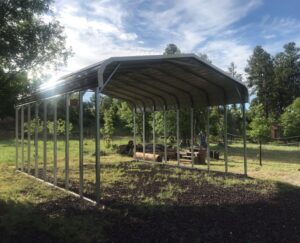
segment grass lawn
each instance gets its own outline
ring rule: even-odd
[[[225,180],[223,173],[217,172],[209,175],[205,172],[187,170],[137,162],[131,162],[131,157],[121,157],[106,150],[106,155],[101,157],[101,201],[105,208],[95,207],[81,201],[58,190],[54,189],[14,171],[15,161],[15,151],[13,140],[0,141],[0,242],[118,242],[122,241],[133,242],[171,241],[180,242],[207,241],[212,242],[271,242],[300,242],[300,236],[300,170],[300,148],[270,145],[264,145],[263,166],[258,166],[257,145],[252,144],[248,145],[249,178],[245,178],[238,174],[243,172],[242,148],[240,144],[231,144],[229,148],[229,171],[237,175],[229,174]],[[94,144],[92,140],[86,140],[84,148],[84,195],[94,198],[95,167]],[[77,192],[78,182],[78,141],[72,140],[70,144],[70,175],[71,189]],[[64,186],[64,144],[60,140],[58,154],[58,184]],[[52,143],[48,142],[47,181],[53,181]],[[224,171],[224,160],[212,161],[211,170]],[[39,146],[40,176],[42,167],[42,142]],[[27,161],[27,143],[25,143],[25,161]],[[214,144],[214,149],[223,150]],[[113,143],[122,143],[120,139]],[[24,169],[28,168],[25,162]]]

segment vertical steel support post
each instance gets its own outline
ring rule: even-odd
[[[95,145],[96,163],[95,168],[96,166],[96,202],[99,203],[100,201],[100,112],[99,105],[100,101],[99,92],[99,87],[97,87],[95,91],[95,103],[96,121],[96,128]]]
[[[133,143],[134,146],[133,151],[133,157],[135,162],[136,160],[136,116],[135,107],[133,110],[133,141],[134,145]]]
[[[37,123],[39,123],[38,114],[38,104],[36,101],[35,106],[35,130],[34,128],[35,136],[34,140],[35,150],[35,177],[38,177],[38,128],[39,124]]]
[[[245,103],[242,104],[242,108],[243,124],[243,145],[244,161],[244,175],[247,176],[247,155],[246,138],[246,122],[245,107]]]
[[[177,165],[180,166],[180,157],[179,142],[180,133],[179,128],[180,130],[179,125],[179,109],[177,109],[176,112],[176,125],[177,141],[176,139],[177,145]]]
[[[53,121],[54,125],[53,134],[53,164],[54,162],[53,169],[54,181],[54,185],[57,185],[57,100],[54,101],[53,112]]]
[[[79,194],[82,199],[83,197],[83,161],[84,157],[83,152],[83,98],[84,92],[80,90],[79,95],[79,134],[79,182]]]
[[[21,156],[21,171],[25,170],[24,169],[24,107],[22,104],[21,111],[21,149],[22,147]]]
[[[27,156],[28,154],[27,163],[27,172],[30,173],[31,169],[31,106],[29,103],[28,107],[27,120],[27,144],[28,142],[27,151]]]
[[[18,120],[19,120],[18,116],[19,118],[18,113],[18,109],[19,108],[15,107],[15,123],[16,121],[15,126],[16,126],[15,129],[16,141],[15,139],[16,153],[16,162],[15,160],[16,166],[16,170],[20,169],[19,168],[19,162],[18,164],[19,156],[18,150],[19,144],[19,137]]]
[[[152,123],[153,129],[153,161],[155,161],[156,148],[156,144],[155,129],[155,110],[153,113],[153,125]]]
[[[168,159],[167,156],[167,136],[166,121],[166,109],[165,107],[163,115],[164,123],[164,162],[166,163]]]
[[[225,169],[225,173],[227,176],[228,170],[228,148],[227,131],[227,122],[228,118],[227,113],[227,105],[224,105],[224,153]]]
[[[191,121],[190,121],[191,123],[191,153],[192,167],[194,167],[194,109],[192,106],[191,111],[191,115],[190,113],[191,117],[190,116]]]
[[[70,98],[69,94],[66,94],[65,99],[65,108],[66,106],[65,113],[66,111],[65,116],[65,185],[66,189],[69,189],[69,114]]]
[[[207,149],[207,167],[208,165],[207,169],[209,173],[210,171],[210,143],[209,145],[210,141],[209,143],[210,129],[210,125],[209,121],[210,109],[211,108],[207,107],[207,116],[206,120],[207,118],[206,125],[206,133]]]
[[[34,153],[35,151],[34,158],[34,176],[37,177],[38,177],[38,159],[39,149],[38,145],[39,133],[38,127],[39,129],[39,105],[36,101],[35,106],[35,117],[34,134],[34,148],[35,146]]]
[[[47,101],[45,100],[43,104],[43,178],[46,182],[47,166]]]
[[[143,161],[145,161],[145,142],[146,144],[145,139],[145,108],[143,111]]]

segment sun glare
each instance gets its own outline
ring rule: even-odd
[[[41,91],[43,89],[48,89],[55,88],[56,85],[59,79],[62,75],[61,74],[59,75],[54,75],[42,84],[40,87]]]

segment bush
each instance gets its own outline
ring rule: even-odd
[[[284,113],[281,115],[280,120],[283,130],[284,137],[285,136],[296,136],[300,135],[300,98],[296,98],[292,104],[285,108]]]

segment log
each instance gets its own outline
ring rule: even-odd
[[[153,155],[152,153],[145,153],[145,160],[150,161],[162,162],[162,157],[158,154]],[[135,157],[136,155],[136,159],[141,160],[143,160],[143,152],[136,152]]]

